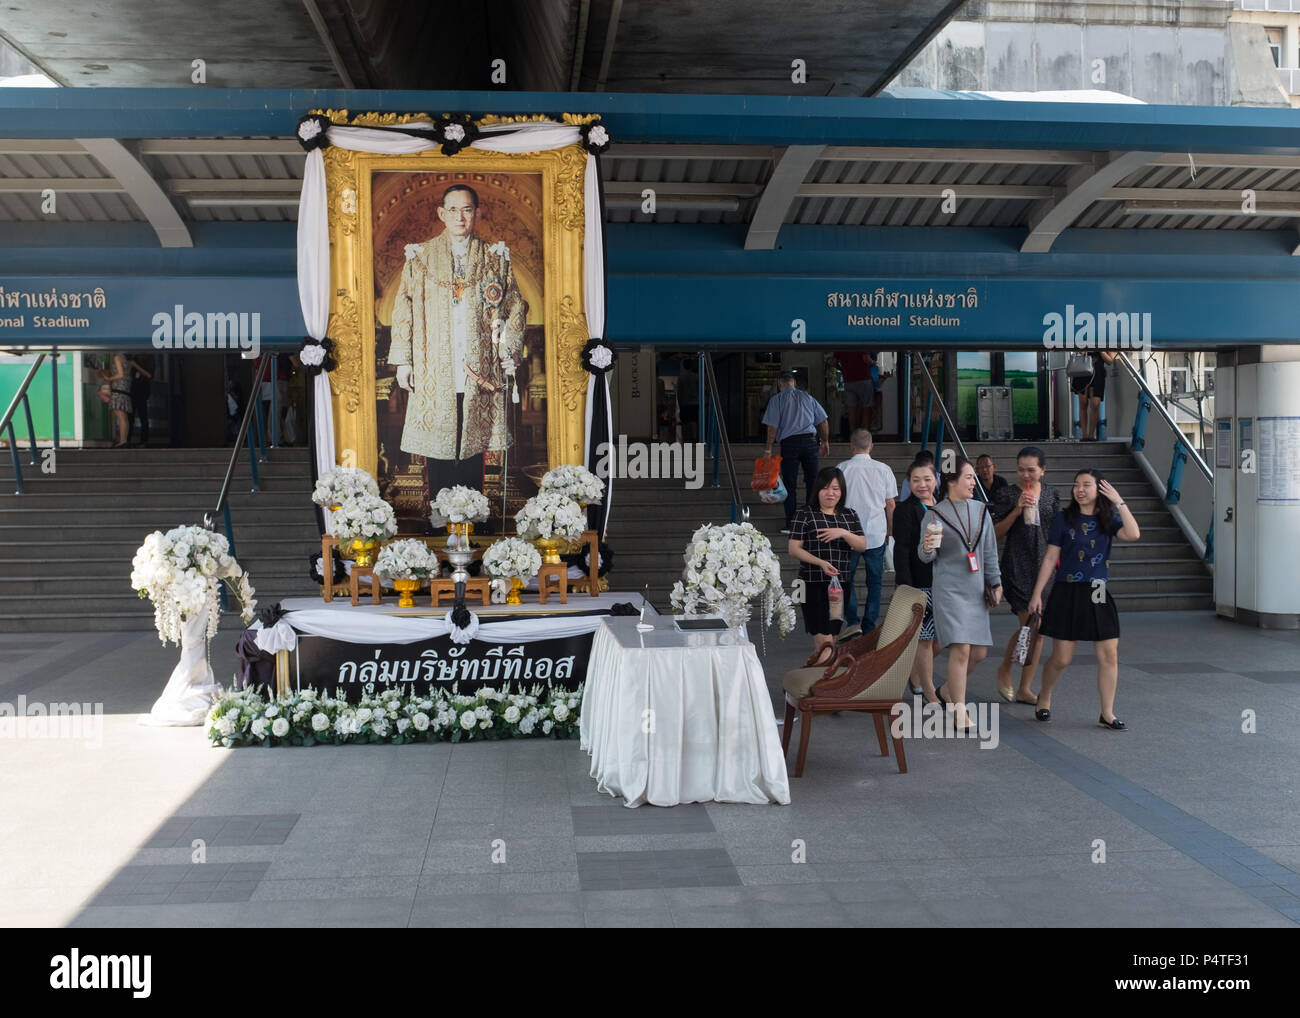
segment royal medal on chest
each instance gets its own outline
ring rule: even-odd
[[[453,304],[459,304],[467,287],[467,280],[460,278],[455,278],[452,282],[452,300]]]

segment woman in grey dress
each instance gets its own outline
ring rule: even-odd
[[[948,485],[948,499],[928,511],[917,557],[933,564],[933,599],[938,644],[948,650],[946,697],[940,698],[957,708],[956,727],[972,727],[964,707],[968,670],[983,660],[992,641],[987,608],[1000,602],[1002,590],[994,526],[986,505],[974,498],[976,475],[973,465],[963,457],[958,457]],[[937,522],[942,527],[941,535],[928,532],[929,526]]]

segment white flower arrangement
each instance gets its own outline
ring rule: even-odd
[[[742,625],[748,620],[751,602],[760,598],[764,624],[769,626],[776,615],[780,636],[785,637],[795,626],[795,613],[793,603],[783,589],[779,561],[766,537],[749,523],[720,525],[706,525],[697,530],[684,554],[685,564],[683,579],[675,583],[670,596],[673,609],[688,614],[718,614],[734,626]]]
[[[130,582],[141,598],[150,598],[155,606],[155,624],[161,641],[180,643],[184,622],[197,617],[207,617],[207,638],[216,634],[220,621],[220,587],[224,582],[239,602],[244,623],[251,623],[256,608],[255,593],[248,577],[230,554],[226,537],[197,526],[181,526],[165,532],[156,531],[147,536],[133,558]]]
[[[431,517],[435,525],[442,525],[448,523],[478,522],[487,519],[490,513],[490,503],[482,493],[467,487],[458,485],[439,490],[431,505],[432,510]]]
[[[388,580],[402,579],[413,580],[420,579],[436,573],[439,567],[437,556],[422,541],[415,539],[405,539],[385,545],[376,558],[375,572]]]
[[[348,703],[339,689],[331,696],[310,688],[268,700],[255,689],[220,691],[207,717],[207,735],[212,743],[228,747],[247,745],[296,746],[386,743],[398,745],[417,742],[488,740],[516,737],[577,738],[584,687],[573,690],[536,685],[515,690],[508,684],[502,688],[484,687],[471,694],[460,694],[457,687],[420,694],[393,687],[373,695],[363,695],[357,704]]]
[[[362,469],[353,467],[334,467],[319,476],[312,495],[312,501],[316,504],[325,507],[340,505],[357,495],[366,494],[378,497],[379,493],[378,485],[374,477]]]
[[[603,498],[605,484],[601,479],[581,465],[564,464],[549,471],[543,476],[540,487],[542,492],[555,492],[566,496],[581,504],[600,504]]]
[[[484,553],[482,558],[483,566],[490,576],[500,578],[515,578],[526,580],[536,575],[542,564],[541,555],[531,543],[518,537],[513,537],[494,542]]]
[[[543,539],[555,539],[576,541],[586,529],[586,515],[577,503],[565,495],[555,492],[542,491],[528,500],[515,518],[517,530],[520,536],[528,540]]]
[[[391,506],[377,495],[359,494],[346,499],[333,516],[333,527],[335,536],[344,541],[360,540],[365,541],[376,541],[385,540],[395,535],[397,531],[396,518]]]

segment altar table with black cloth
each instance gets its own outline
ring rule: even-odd
[[[337,602],[327,605],[314,598],[287,599],[279,604],[284,613],[275,625],[265,629],[260,621],[244,633],[238,648],[243,683],[260,683],[270,689],[314,688],[330,692],[340,688],[349,701],[390,688],[400,688],[409,695],[456,687],[465,694],[485,685],[524,687],[539,684],[573,689],[586,680],[592,637],[603,620],[618,612],[633,612],[630,594],[605,594],[576,603],[569,610],[534,605],[473,607],[479,624],[468,643],[453,642],[446,610],[399,609],[392,604],[352,606]]]

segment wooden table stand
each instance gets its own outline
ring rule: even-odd
[[[373,604],[377,605],[381,603],[381,585],[379,577],[375,575],[373,567],[361,567],[353,563],[349,579],[349,584],[352,606],[358,606],[360,597],[359,584],[361,580],[368,580]]]
[[[454,602],[455,592],[455,581],[448,577],[434,577],[430,579],[431,603],[432,607],[439,607],[442,598],[446,597]],[[477,597],[482,605],[486,606],[490,604],[490,580],[486,577],[470,577],[466,582],[466,597],[467,601],[471,596]]]
[[[562,563],[555,565],[548,565],[544,564],[540,567],[537,575],[539,598],[539,604],[545,604],[550,593],[558,593],[562,603],[567,604],[568,581],[567,576],[568,566]]]

